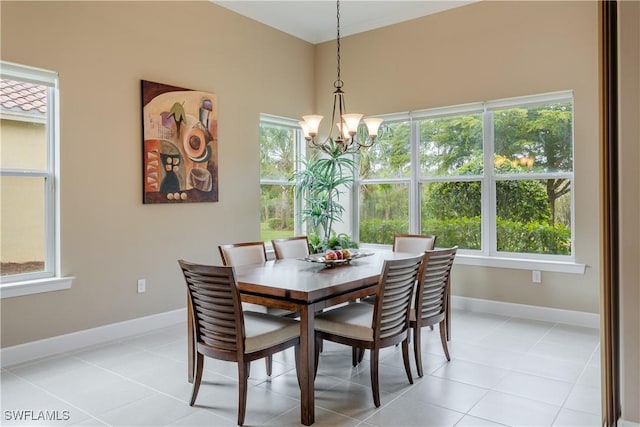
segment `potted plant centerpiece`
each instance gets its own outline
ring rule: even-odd
[[[340,202],[340,196],[354,184],[354,166],[353,153],[346,152],[332,139],[320,150],[315,150],[310,160],[303,160],[303,168],[291,178],[296,181],[296,190],[304,205],[302,211],[302,221],[306,223],[309,242],[312,253],[321,253],[328,250],[357,248],[358,244],[348,235],[344,233],[336,234],[333,228],[335,223],[341,222],[345,209]]]

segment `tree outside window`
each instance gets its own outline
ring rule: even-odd
[[[297,124],[280,119],[275,119],[264,115],[260,124],[260,144],[261,210],[260,214],[261,230],[261,240],[268,242],[274,239],[294,236],[296,227],[295,220],[295,183],[290,180],[295,171],[296,166],[297,140],[298,136]]]

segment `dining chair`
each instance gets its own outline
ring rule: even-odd
[[[189,320],[193,325],[196,350],[195,376],[190,403],[192,407],[196,400],[201,383],[205,356],[220,360],[237,362],[239,387],[238,425],[243,425],[246,411],[247,389],[251,361],[266,357],[291,347],[295,347],[296,369],[298,375],[298,354],[300,338],[300,330],[298,322],[292,319],[269,315],[265,313],[249,312],[243,311],[234,268],[194,264],[183,260],[178,260],[188,288],[188,303],[191,309],[191,316]]]
[[[423,377],[423,370],[421,356],[421,327],[426,326],[431,326],[439,324],[441,343],[446,357],[449,362],[450,358],[447,344],[446,329],[446,313],[449,295],[450,277],[451,270],[458,246],[453,247],[446,249],[429,250],[425,252],[424,273],[422,281],[418,283],[414,305],[410,310],[409,319],[410,326],[413,331],[413,344],[418,376]]]
[[[264,242],[258,241],[256,242],[247,242],[219,245],[219,251],[224,266],[240,266],[244,265],[265,263],[267,261],[266,248]],[[246,311],[260,312],[283,317],[293,317],[295,313],[285,310],[244,302],[241,307]],[[272,369],[272,360],[271,356],[266,356],[265,361],[267,374],[271,377]]]
[[[260,242],[248,242],[220,245],[218,246],[223,265],[228,266],[238,266],[243,265],[263,263],[267,261],[267,256],[264,242],[258,241]]]
[[[405,234],[395,234],[392,247],[392,252],[420,253],[434,249],[436,240],[436,235]],[[363,302],[373,304],[375,301],[375,296],[370,296],[360,300]]]
[[[395,234],[394,237],[392,249],[395,252],[420,253],[425,251],[434,249],[437,237],[434,235],[422,234]]]
[[[271,240],[272,245],[276,259],[297,258],[303,258],[309,255],[309,245],[307,236],[299,236],[295,237],[285,238]]]
[[[407,258],[384,261],[376,292],[376,304],[350,304],[318,314],[315,319],[315,370],[317,374],[319,358],[319,347],[323,340],[331,341],[364,350],[370,349],[370,372],[374,404],[380,406],[378,365],[380,349],[402,343],[402,351],[405,370],[410,384],[413,384],[409,360],[409,313],[416,280],[422,280],[424,254]],[[353,360],[354,367],[357,362]]]

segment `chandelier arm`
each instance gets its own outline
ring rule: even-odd
[[[370,140],[370,143],[364,143],[360,142],[360,140],[357,141],[358,146],[362,148],[368,148],[372,147],[375,143],[376,140],[376,136],[371,136],[366,140]]]

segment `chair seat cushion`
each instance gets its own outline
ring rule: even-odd
[[[300,330],[299,322],[293,319],[275,316],[264,313],[252,312],[248,311],[244,313],[246,339],[245,340],[245,352],[250,353],[262,350],[269,347],[282,343],[299,336]]]
[[[324,312],[315,318],[315,330],[365,341],[373,341],[373,327],[372,329],[374,305],[368,304],[357,303],[347,305],[342,307]]]

